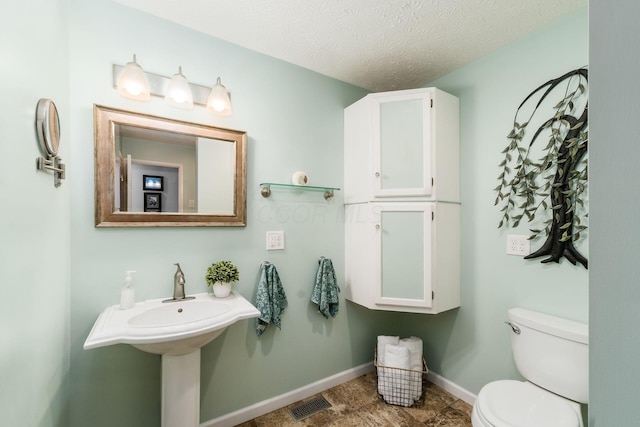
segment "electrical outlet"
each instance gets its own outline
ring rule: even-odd
[[[528,236],[520,235],[507,235],[506,253],[512,255],[525,256],[530,254],[530,241]]]
[[[284,241],[284,231],[266,231],[266,250],[282,250],[285,248]]]

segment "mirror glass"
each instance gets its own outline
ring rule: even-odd
[[[246,226],[246,132],[190,123],[94,105],[95,144],[96,227],[145,226]]]

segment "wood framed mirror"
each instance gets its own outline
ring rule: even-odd
[[[102,106],[94,104],[95,170],[95,227],[224,226],[246,226],[246,154],[247,136],[246,132],[181,121]]]

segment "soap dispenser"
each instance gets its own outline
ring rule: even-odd
[[[129,309],[133,307],[135,303],[135,291],[132,285],[132,280],[131,273],[135,273],[135,271],[127,271],[121,291],[120,305],[120,309],[124,310]]]

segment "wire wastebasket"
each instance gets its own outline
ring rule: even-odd
[[[406,407],[421,405],[424,401],[424,391],[426,387],[428,368],[424,356],[422,360],[422,366],[423,370],[414,370],[378,365],[377,350],[374,354],[374,365],[377,369],[377,388],[379,397],[389,404]]]

